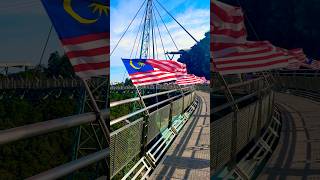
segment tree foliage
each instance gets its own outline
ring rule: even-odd
[[[71,157],[71,149],[73,136],[72,131],[68,130],[58,132],[32,138],[0,146],[0,179],[22,179],[28,177],[70,161]],[[61,117],[68,116],[76,112],[76,108],[75,101],[65,97],[58,99],[50,97],[40,103],[34,102],[26,99],[14,98],[5,98],[0,101],[0,130],[7,129],[43,121]]]
[[[177,60],[179,61],[186,64],[188,71],[189,74],[195,74],[195,75],[200,77],[204,76],[208,79],[210,79],[210,34],[208,31],[205,35],[205,37],[196,44],[189,50],[182,53],[180,58]]]
[[[71,64],[67,56],[65,55],[60,56],[58,52],[53,52],[55,53],[51,53],[51,54],[48,61],[48,73],[49,75],[59,77],[57,76],[68,77],[74,76],[74,72]]]
[[[35,137],[0,146],[0,179],[12,180],[19,179],[23,179],[70,161],[72,156],[72,143],[74,136],[72,129],[66,130]],[[72,92],[71,90],[58,98],[54,96],[49,96],[46,98],[39,98],[44,93],[41,91],[32,90],[23,98],[21,98],[11,91],[5,92],[6,96],[2,96],[0,100],[0,130],[8,129],[29,124],[45,121],[61,117],[65,117],[77,113],[77,99],[68,98]],[[74,75],[72,67],[66,55],[60,55],[57,51],[50,55],[48,62],[48,69],[41,66],[35,68],[13,74],[9,74],[11,78],[19,78],[30,79],[39,78],[62,77],[69,78]],[[6,95],[11,93],[15,95]]]

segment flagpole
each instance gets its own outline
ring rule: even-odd
[[[140,101],[142,104],[144,108],[147,108],[145,104],[140,91],[138,87],[136,85],[135,87],[139,97]],[[148,116],[150,115],[149,111],[150,110],[146,109],[146,112]]]
[[[183,97],[184,97],[184,94],[182,89],[180,85],[178,85],[180,91]]]
[[[110,132],[106,123],[104,120],[104,119],[101,114],[101,112],[93,96],[92,92],[89,87],[87,81],[84,79],[82,79],[83,82],[86,90],[92,103],[94,110],[97,116],[98,121],[102,130],[104,136],[108,143],[109,145],[110,143]]]

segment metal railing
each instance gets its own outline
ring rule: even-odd
[[[262,168],[265,164],[264,163],[272,153],[273,152],[278,139],[279,139],[281,127],[281,115],[277,104],[274,109],[273,115],[271,121],[262,133],[262,135],[254,142],[256,143],[249,148],[251,149],[247,149],[244,155],[234,168],[230,169],[231,168],[226,168],[213,178],[219,179],[223,178],[228,179],[256,179],[257,175],[261,172]]]
[[[74,127],[85,124],[88,124],[97,120],[97,114],[93,112],[88,113],[66,117],[32,124],[4,130],[0,130],[0,146],[9,143],[24,139],[33,137],[47,134],[51,132],[54,132]],[[47,179],[56,179],[62,177],[91,164],[107,158],[110,154],[109,149],[105,149],[88,155],[81,158],[59,166],[29,178],[33,180],[38,179]],[[106,119],[109,115],[109,109],[101,110],[101,115]]]
[[[40,79],[36,78],[14,78],[2,77],[4,78],[0,78],[0,90],[21,89],[40,89],[61,88],[74,88],[83,87],[83,83],[80,79],[64,78],[66,79],[58,78],[44,78]],[[171,90],[180,88],[177,85],[173,84],[165,84],[161,85],[153,85],[143,86],[143,89]],[[117,85],[112,85],[111,87],[110,85],[110,90],[135,90],[137,89],[133,86]],[[101,83],[99,82],[94,82],[94,81],[91,83]]]
[[[239,152],[249,144],[252,140],[256,139],[260,136],[263,129],[267,126],[271,119],[274,106],[274,93],[272,89],[272,82],[270,77],[263,77],[239,83],[228,85],[229,90],[234,94],[238,94],[240,95],[233,100],[217,106],[211,109],[211,118],[212,116],[210,127],[211,153],[210,157],[211,161],[211,171],[213,174],[221,170],[226,166],[233,166],[236,162]],[[221,92],[225,92],[226,87],[217,87],[212,90],[213,93]],[[215,119],[216,115],[224,111],[225,116]]]
[[[301,70],[299,71],[280,71],[276,73],[274,73],[274,76],[277,82],[277,88],[280,90],[286,89],[301,90],[318,92],[320,89],[320,73],[319,71],[307,70]]]
[[[252,142],[257,142],[262,133],[269,132],[268,129],[272,123],[272,114],[275,108],[274,99],[275,94],[274,90],[289,92],[295,94],[313,99],[316,96],[313,94],[319,94],[320,86],[320,72],[312,70],[305,70],[289,71],[284,70],[282,71],[276,71],[272,72],[272,76],[266,77],[262,77],[229,85],[228,86],[232,93],[237,95],[234,100],[219,105],[210,110],[213,116],[210,126],[211,138],[211,172],[214,174],[223,174],[225,167],[228,166],[233,170],[237,163],[237,159],[239,159],[240,153],[245,154],[245,152],[241,152],[246,146]],[[227,88],[216,82],[216,85],[211,92],[222,95],[226,93],[225,89]],[[226,110],[228,113],[224,112],[224,116],[215,119],[216,115]],[[257,162],[251,162],[250,166]],[[237,106],[240,108],[233,108]],[[254,147],[258,145],[255,143]]]
[[[0,79],[0,88],[1,90],[18,89],[40,89],[59,88],[75,88],[82,87],[83,85],[82,81],[77,79],[26,79],[18,78],[4,78]]]
[[[143,99],[153,98],[159,96],[169,95],[168,98],[161,101],[142,108],[129,114],[111,120],[110,125],[112,126],[121,123],[127,123],[127,124],[111,133],[110,156],[110,174],[112,178],[116,175],[135,158],[140,159],[145,155],[149,146],[153,145],[155,140],[157,140],[162,133],[165,133],[165,130],[171,127],[175,119],[180,115],[193,103],[195,96],[194,88],[188,87],[180,89],[175,89],[157,93],[147,95],[140,97]],[[110,105],[113,108],[125,104],[140,101],[140,98],[132,98],[115,102],[111,102]],[[138,114],[144,114],[143,116],[134,120],[126,121]],[[159,106],[160,108],[148,113],[143,112]]]

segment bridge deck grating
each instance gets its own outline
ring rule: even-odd
[[[277,102],[282,106],[282,126],[280,139],[275,151],[272,155],[259,177],[258,180],[269,180],[286,179],[290,180],[301,179],[320,179],[320,122],[319,118],[320,114],[320,103],[307,99],[287,94],[282,94],[278,93],[276,98]]]

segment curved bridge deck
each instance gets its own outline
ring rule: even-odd
[[[210,134],[209,130],[210,126],[210,100],[209,93],[206,93],[197,91],[196,93],[200,100],[199,105],[192,116],[166,153],[159,165],[156,168],[151,177],[151,179],[196,179],[194,180],[203,179],[210,179]]]
[[[265,179],[270,180],[285,179],[289,180],[302,179],[320,179],[320,102],[316,102],[308,99],[288,94],[278,93],[275,99],[280,106],[282,115],[282,128],[279,143],[263,170],[258,179],[264,180]]]

